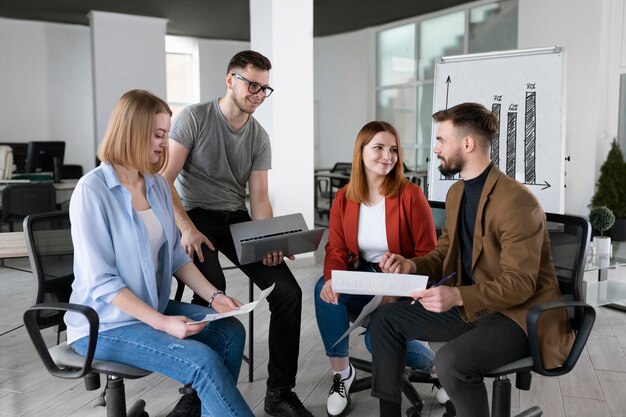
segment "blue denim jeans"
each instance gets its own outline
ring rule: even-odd
[[[314,298],[317,322],[325,348],[327,357],[345,358],[349,356],[349,341],[347,337],[333,347],[333,345],[349,327],[349,311],[358,315],[363,308],[373,297],[364,295],[340,294],[337,306],[326,302],[319,297],[324,283],[325,278],[321,277],[315,287]],[[433,367],[435,353],[418,340],[407,341],[407,360],[406,365],[416,369],[428,371]],[[367,348],[371,353],[371,345],[369,329],[366,329],[364,340]]]
[[[226,318],[209,323],[200,333],[186,339],[179,339],[143,323],[134,324],[109,330],[99,334],[95,358],[119,362],[162,374],[183,384],[191,383],[202,402],[202,416],[254,416],[236,386],[241,364],[245,339],[245,330],[242,324],[234,318]],[[170,300],[164,315],[182,315],[194,320],[201,320],[207,313],[215,311],[206,307]],[[73,347],[76,352],[82,355],[86,354],[88,338],[84,337],[74,342]]]

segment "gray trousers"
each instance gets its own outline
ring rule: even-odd
[[[400,403],[402,394],[402,375],[404,368],[406,353],[406,341],[414,339],[429,341],[449,341],[436,353],[435,362],[438,378],[455,406],[458,417],[486,417],[490,415],[487,393],[482,377],[488,371],[512,361],[529,355],[528,339],[523,330],[514,322],[502,314],[493,314],[471,323],[464,322],[456,308],[444,313],[435,313],[425,310],[419,302],[411,305],[409,301],[401,301],[383,306],[374,312],[370,327],[372,342],[372,351],[373,373],[372,395],[383,400]]]

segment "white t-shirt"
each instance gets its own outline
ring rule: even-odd
[[[368,206],[362,203],[360,205],[358,227],[358,246],[361,259],[368,262],[378,263],[384,254],[389,250],[386,233],[385,206],[385,199],[383,198],[380,202],[373,206]]]
[[[140,218],[146,227],[149,237],[151,250],[153,257],[154,270],[158,274],[159,263],[158,262],[158,255],[161,247],[165,241],[165,235],[161,224],[152,209],[152,207],[144,211],[137,211]]]

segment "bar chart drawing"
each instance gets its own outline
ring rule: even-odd
[[[500,135],[498,131],[492,140],[491,149],[491,159],[496,166],[499,166],[499,149],[500,149],[499,145]],[[491,110],[496,116],[498,123],[500,123],[501,103],[493,103]],[[501,101],[501,96],[494,96],[494,100],[499,98]]]
[[[508,176],[525,185],[539,200],[545,211],[562,213],[564,206],[565,158],[564,77],[564,49],[559,47],[541,48],[443,57],[436,61],[433,112],[465,102],[478,102],[493,112],[500,125],[499,131],[491,140],[490,158],[493,164]],[[447,178],[438,172],[440,161],[436,158],[430,158],[428,198],[437,201],[444,201],[449,188],[459,179],[458,175]],[[435,145],[436,124],[433,123],[433,149]]]
[[[516,138],[517,130],[517,112],[510,111],[507,112],[506,127],[506,173],[510,178],[515,178],[516,165],[516,161],[517,137]]]
[[[525,110],[525,152],[524,156],[525,168],[525,183],[530,184],[536,184],[536,91],[526,91]],[[528,85],[534,88],[535,84],[530,84]]]

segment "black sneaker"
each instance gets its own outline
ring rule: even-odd
[[[313,414],[307,410],[294,392],[290,390],[278,390],[268,389],[266,393],[264,411],[271,416],[278,417],[313,417]]]
[[[201,402],[195,390],[191,386],[191,384],[187,384],[178,391],[183,395],[175,407],[166,417],[201,417]]]

